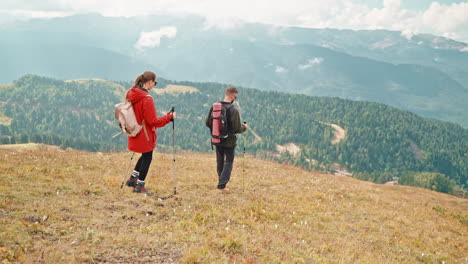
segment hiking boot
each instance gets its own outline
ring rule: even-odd
[[[145,188],[145,184],[144,182],[142,183],[138,183],[134,189],[133,192],[139,193],[152,194],[153,194],[153,193],[149,191]]]
[[[135,188],[137,185],[137,180],[139,179],[131,176],[126,182],[126,186]]]

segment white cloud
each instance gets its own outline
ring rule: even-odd
[[[21,7],[24,12],[50,12],[40,14],[46,16],[56,16],[61,15],[53,12],[79,13],[88,12],[97,12],[106,16],[125,16],[158,15],[164,14],[175,15],[199,15],[206,18],[205,29],[212,28],[230,29],[237,27],[244,22],[257,22],[278,25],[291,25],[318,28],[365,29],[385,29],[402,31],[405,37],[411,36],[407,32],[418,33],[427,33],[454,38],[468,43],[468,1],[449,4],[445,1],[434,0],[429,7],[418,9],[405,9],[402,4],[402,0],[382,0],[379,8],[372,7],[361,0],[296,0],[282,1],[260,0],[239,0],[235,1],[221,0],[134,0],[130,1],[124,0],[45,0],[41,1],[23,0],[0,0],[0,10],[11,12]]]
[[[384,8],[392,9],[396,10],[400,9],[401,5],[401,0],[383,0],[383,4]]]
[[[317,13],[306,14],[298,16],[297,22],[300,26],[309,27],[329,27],[347,29],[384,29],[402,31],[402,35],[406,37],[419,33],[428,33],[452,38],[458,40],[468,42],[468,14],[468,3],[456,3],[449,5],[445,5],[435,2],[432,3],[428,9],[418,11],[401,8],[401,0],[383,0],[383,8],[370,8],[365,5],[348,2],[333,8],[332,10],[321,10]]]
[[[10,16],[10,17],[22,20],[33,18],[47,18],[64,17],[69,16],[74,14],[72,12],[56,11],[30,10],[14,9],[10,10],[0,9],[0,17]]]
[[[324,58],[318,57],[310,59],[309,59],[307,63],[298,66],[298,69],[302,71],[307,69],[315,65],[317,65],[321,64],[324,60]]]
[[[405,37],[406,39],[411,40],[414,35],[415,35],[414,32],[408,29],[406,29],[401,32],[401,36]]]
[[[223,30],[229,30],[237,28],[243,25],[243,21],[239,20],[240,19],[221,17],[215,16],[213,17],[207,17],[204,23],[203,29],[206,30],[213,28],[215,28]]]
[[[442,36],[457,39],[461,39],[468,43],[468,2],[464,3],[455,4],[449,5],[442,5],[434,1],[429,8],[421,14],[422,27],[426,29],[430,29],[430,28]]]
[[[163,27],[158,30],[150,32],[141,32],[138,40],[135,44],[134,47],[140,51],[143,51],[148,48],[150,48],[159,47],[161,42],[161,38],[165,37],[170,38],[174,38],[177,33],[177,29],[178,28],[170,26],[172,27]]]
[[[283,73],[287,72],[287,69],[283,67],[279,66],[276,66],[275,71],[277,73]]]

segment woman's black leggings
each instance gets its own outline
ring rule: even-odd
[[[151,164],[152,160],[153,151],[149,151],[151,152],[142,153],[141,157],[139,158],[134,170],[139,172],[139,180],[144,181],[147,175],[149,168]]]

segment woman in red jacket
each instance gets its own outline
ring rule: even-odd
[[[152,159],[153,151],[156,147],[157,137],[156,128],[163,127],[169,123],[176,117],[176,113],[170,113],[158,118],[155,105],[153,98],[149,95],[149,91],[157,84],[156,76],[153,72],[145,71],[144,73],[136,78],[134,85],[127,93],[127,100],[132,103],[138,123],[143,125],[144,129],[135,137],[128,137],[128,149],[133,152],[142,153],[142,155],[139,159],[130,177],[125,184],[128,186],[134,188],[134,192],[143,193],[151,193],[145,189],[145,181]]]

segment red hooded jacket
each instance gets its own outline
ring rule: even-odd
[[[135,137],[128,137],[128,150],[139,153],[143,153],[151,151],[156,147],[157,137],[156,128],[163,127],[169,123],[172,117],[170,113],[164,116],[158,118],[153,98],[149,96],[149,92],[139,88],[134,87],[127,92],[127,99],[132,103],[138,123],[142,124],[145,119],[145,126],[150,140],[148,141],[143,130]]]

